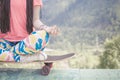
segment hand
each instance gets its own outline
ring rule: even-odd
[[[58,27],[55,25],[51,27],[48,27],[45,29],[49,34],[54,35],[58,35],[59,31],[60,31]]]

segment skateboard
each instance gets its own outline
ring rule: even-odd
[[[49,63],[63,60],[71,57],[75,55],[75,53],[67,53],[69,54],[57,55],[47,55],[47,59],[45,60],[38,60],[30,62],[24,62],[26,63],[39,62]],[[0,63],[23,63],[21,62],[12,62],[0,61]]]
[[[58,55],[50,56],[52,55],[47,55],[47,59],[42,61],[40,61],[38,60],[33,62],[42,62],[49,63],[59,61],[69,58],[75,55],[75,53],[69,53],[67,54],[62,55]]]
[[[42,62],[49,64],[49,66],[48,65],[46,65],[42,67],[41,72],[40,73],[41,75],[46,76],[50,73],[53,62],[55,62],[55,61],[60,61],[69,58],[75,55],[75,53],[68,53],[68,54],[64,54],[64,55],[51,56],[49,55],[47,56],[47,59]],[[50,63],[50,64],[49,63]]]
[[[47,76],[50,73],[52,65],[54,62],[56,62],[56,61],[60,61],[71,57],[75,55],[75,53],[68,53],[68,54],[63,54],[63,55],[53,55],[52,57],[51,55],[47,55],[47,59],[42,61],[40,60],[34,61],[33,62],[44,62],[44,63],[50,64],[49,66],[48,65],[47,66],[46,65],[43,66],[42,69],[40,70],[40,74],[44,76]],[[19,63],[19,62],[12,62],[13,63],[15,64],[15,63]],[[6,62],[2,62],[2,63],[6,63]],[[11,63],[11,62],[7,62],[7,63]],[[28,63],[32,63],[32,62],[28,62]],[[1,62],[0,63],[1,63]]]

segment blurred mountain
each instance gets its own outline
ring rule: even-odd
[[[100,45],[102,44],[103,45],[106,39],[108,39],[112,38],[112,37],[120,34],[120,0],[43,0],[44,5],[42,9],[42,20],[45,24],[50,25],[54,25],[54,24],[58,25],[61,29],[62,32],[61,35],[56,38],[52,38],[51,41],[52,44],[49,46],[55,48],[59,46],[60,49],[60,47],[66,49],[69,45],[72,51],[73,48],[80,50],[85,49],[86,45],[88,48],[90,44],[90,47],[94,47],[92,46],[95,45],[94,49],[95,48]],[[63,45],[64,43],[64,47]],[[75,47],[72,47],[73,46]]]
[[[42,14],[43,18],[42,18],[46,23],[51,25],[52,24],[56,24],[60,26],[74,27],[89,28],[93,27],[94,28],[104,28],[110,26],[112,26],[114,24],[120,25],[120,9],[119,11],[120,5],[120,0],[43,0],[44,6],[42,12],[43,10]]]

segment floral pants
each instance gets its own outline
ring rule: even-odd
[[[47,44],[49,40],[49,35],[46,31],[42,30],[40,31],[35,31],[33,32],[27,37],[21,41],[17,42],[12,42],[12,43],[6,40],[2,39],[0,39],[0,61],[7,61],[7,62],[11,61],[20,62],[20,55],[22,55],[35,54],[36,52],[43,51]]]

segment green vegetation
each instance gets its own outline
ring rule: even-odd
[[[111,40],[107,40],[105,44],[105,50],[103,54],[102,56],[101,54],[100,61],[101,61],[100,68],[107,68],[114,69],[112,68],[119,69],[120,67],[120,36],[118,36],[116,37]]]

